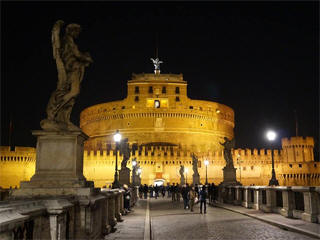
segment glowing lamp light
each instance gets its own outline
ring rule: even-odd
[[[141,174],[142,170],[140,167],[137,171],[138,171],[138,174]]]
[[[119,134],[119,130],[118,129],[114,135],[114,141],[118,143],[121,141],[121,137],[122,137],[120,133]]]
[[[207,160],[205,160],[204,163],[206,166],[209,165],[209,161]]]
[[[136,166],[137,162],[134,160],[133,159],[132,164],[133,167]]]
[[[188,173],[188,168],[185,168],[185,173]]]
[[[219,114],[220,112],[220,110],[218,109],[216,109],[216,113]]]
[[[272,141],[276,139],[276,133],[275,132],[270,130],[270,132],[269,130],[266,134],[267,139],[270,141]]]

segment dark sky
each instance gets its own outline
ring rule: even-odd
[[[126,83],[130,78],[132,73],[153,72],[153,67],[150,58],[155,56],[156,36],[158,32],[159,57],[164,62],[161,67],[162,73],[183,73],[185,79],[188,83],[188,94],[190,98],[216,101],[232,107],[235,112],[235,126],[236,147],[247,148],[259,148],[268,147],[264,134],[266,129],[272,128],[280,134],[275,146],[280,147],[280,138],[295,136],[294,108],[298,111],[299,135],[315,137],[318,145],[319,133],[319,24],[319,4],[315,2],[271,2],[267,3],[255,2],[198,3],[184,2],[167,3],[85,2],[72,3],[24,2],[1,2],[1,145],[8,145],[8,132],[10,115],[12,116],[14,127],[13,141],[16,146],[35,146],[36,140],[30,131],[40,129],[39,121],[46,117],[45,110],[51,92],[55,90],[57,81],[56,67],[52,56],[51,37],[51,28],[56,20],[61,19],[67,23],[79,23],[83,30],[77,42],[81,51],[89,51],[95,61],[87,70],[82,86],[81,92],[72,112],[72,121],[79,125],[79,115],[84,108],[96,104],[125,98],[127,89]]]

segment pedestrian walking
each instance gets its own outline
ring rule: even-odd
[[[140,185],[138,191],[139,189],[139,198],[142,199],[143,191],[143,187],[144,186]]]
[[[168,198],[172,197],[171,196],[171,186],[169,183],[166,187],[167,195]]]
[[[145,184],[144,183],[143,191],[144,195],[144,199],[147,199],[148,190],[148,186]]]
[[[176,187],[174,182],[171,187],[172,202],[176,201],[176,195],[175,193]]]
[[[180,202],[181,194],[181,187],[177,182],[176,186],[176,190],[177,188],[176,193],[176,197],[178,202]]]
[[[166,189],[165,186],[162,185],[161,187],[161,191],[163,198],[165,197],[165,193]]]
[[[193,208],[195,203],[196,195],[195,189],[196,188],[192,187],[189,192],[188,194],[190,206],[190,211],[193,212]]]
[[[195,184],[195,190],[197,198],[199,199],[199,189],[198,184]]]
[[[188,209],[189,207],[189,201],[188,194],[190,189],[189,188],[188,184],[187,184],[181,188],[181,193],[184,203],[184,209]]]
[[[155,199],[157,199],[159,195],[159,186],[158,188],[157,183],[154,188],[155,195]]]
[[[206,202],[207,196],[206,187],[204,186],[203,185],[202,189],[199,194],[200,200],[200,214],[202,214],[203,204],[204,206],[204,214],[206,214]]]

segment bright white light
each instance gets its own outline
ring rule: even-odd
[[[134,159],[132,162],[132,166],[136,166],[137,163]]]
[[[120,133],[119,134],[119,130],[117,130],[114,136],[114,141],[116,142],[120,142],[121,141],[121,137],[122,137]]]
[[[275,132],[270,130],[270,131],[267,132],[266,136],[269,141],[272,141],[276,139],[276,133]]]
[[[138,171],[138,174],[141,174],[142,170],[140,167],[137,171]]]
[[[185,173],[188,173],[188,168],[185,168]]]
[[[206,166],[209,165],[209,161],[207,160],[205,160],[204,163]]]

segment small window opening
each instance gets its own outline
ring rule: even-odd
[[[150,86],[148,91],[149,93],[153,93],[153,88],[154,87]]]
[[[162,92],[163,94],[166,93],[166,87],[162,87]]]
[[[139,87],[137,85],[135,88],[135,94],[139,94]]]

